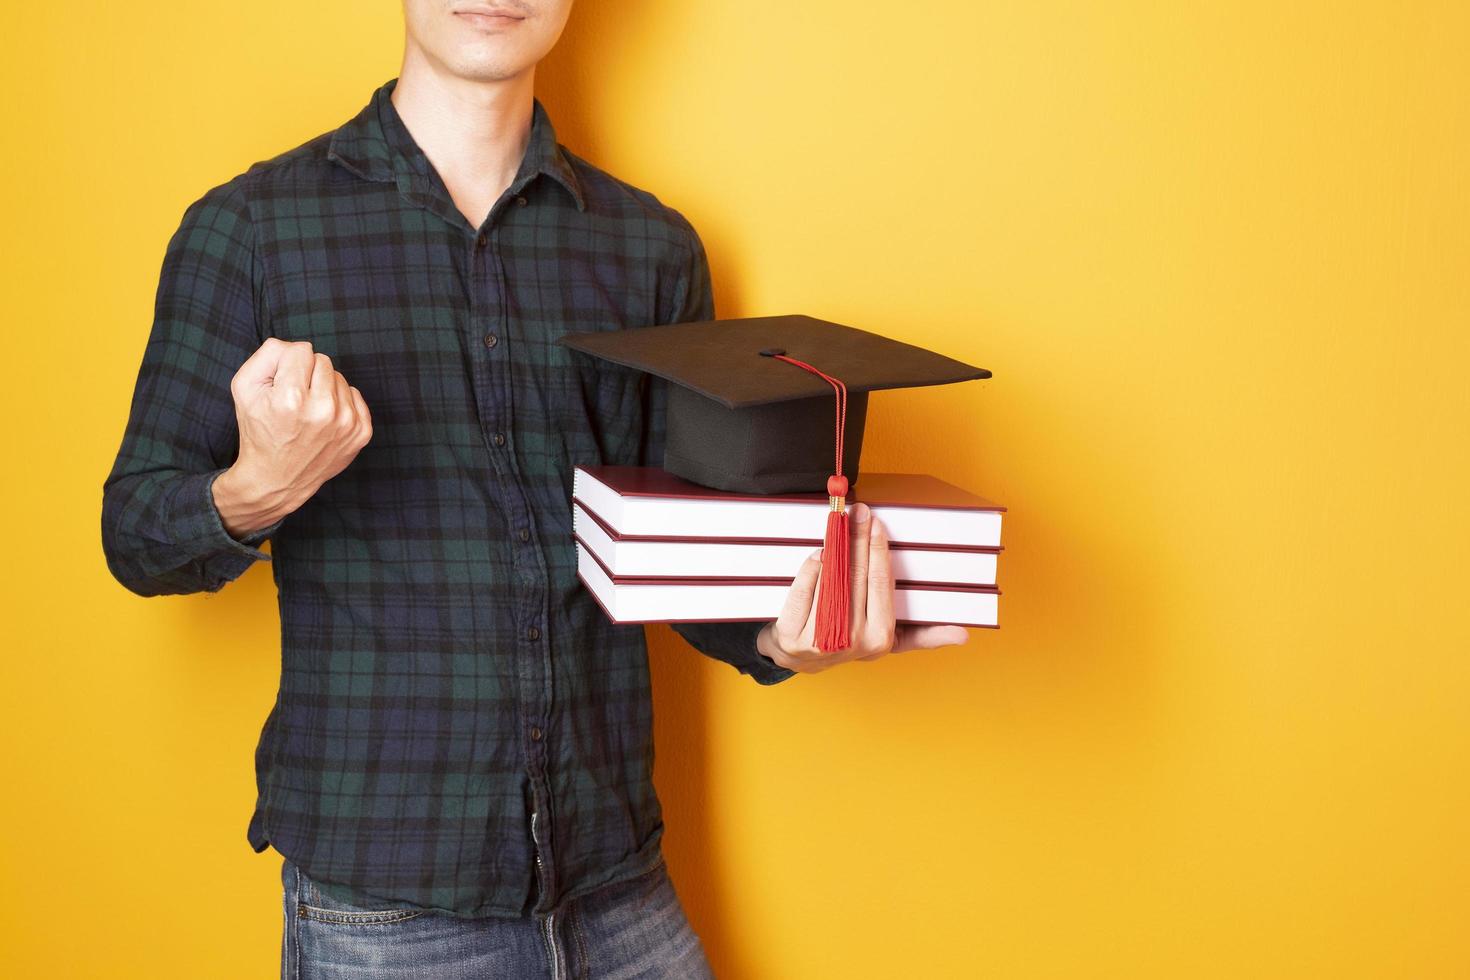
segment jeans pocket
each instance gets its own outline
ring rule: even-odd
[[[410,905],[374,902],[371,906],[356,905],[328,893],[323,886],[308,876],[293,864],[287,872],[295,876],[297,914],[301,919],[347,925],[381,925],[409,921],[433,911]]]

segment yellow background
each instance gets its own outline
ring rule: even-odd
[[[653,628],[659,788],[674,880],[721,977],[1457,977],[1470,975],[1470,642],[1466,595],[1470,340],[1470,25],[1463,3],[1101,2],[582,0],[537,82],[564,144],[688,214],[710,249],[721,316],[804,311],[923,344],[994,370],[992,381],[875,396],[865,466],[926,469],[1008,503],[1001,631],[975,631],[967,646],[896,656],[762,688]],[[3,889],[3,972],[14,977],[269,977],[278,968],[278,857],[248,850],[253,746],[276,689],[279,625],[269,567],[261,563],[218,595],[139,599],[109,578],[99,546],[100,487],[119,443],[167,238],[204,189],[348,119],[399,66],[401,14],[393,1],[108,4],[91,0],[7,12],[3,186],[5,548]]]

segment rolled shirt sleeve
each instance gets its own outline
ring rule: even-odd
[[[143,596],[217,591],[257,561],[270,561],[270,554],[257,547],[280,527],[283,519],[236,539],[226,528],[213,499],[212,482],[234,462],[238,447],[238,433],[230,382],[237,370],[265,339],[264,293],[249,210],[236,180],[214,187],[187,208],[166,249],[156,295],[153,322],[143,354],[120,447],[103,487],[101,526],[103,550],[110,573],[128,589]]]

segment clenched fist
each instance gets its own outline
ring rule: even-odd
[[[328,355],[314,351],[309,341],[290,342],[271,337],[245,362],[230,382],[239,431],[238,460],[213,482],[214,499],[226,529],[236,538],[270,524],[299,508],[329,479],[345,469],[372,436],[371,416],[360,391],[335,370]]]

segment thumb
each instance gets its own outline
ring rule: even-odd
[[[279,364],[289,345],[272,336],[266,340],[240,367],[232,380],[231,387],[236,398],[248,398],[273,381]]]
[[[797,572],[777,620],[775,627],[780,635],[791,637],[799,635],[807,623],[813,604],[813,600],[821,567],[821,548],[805,559]]]
[[[967,643],[971,635],[965,627],[957,625],[910,625],[906,624],[897,626],[895,633],[895,641],[890,651],[894,653],[912,650],[932,649],[943,646]]]

